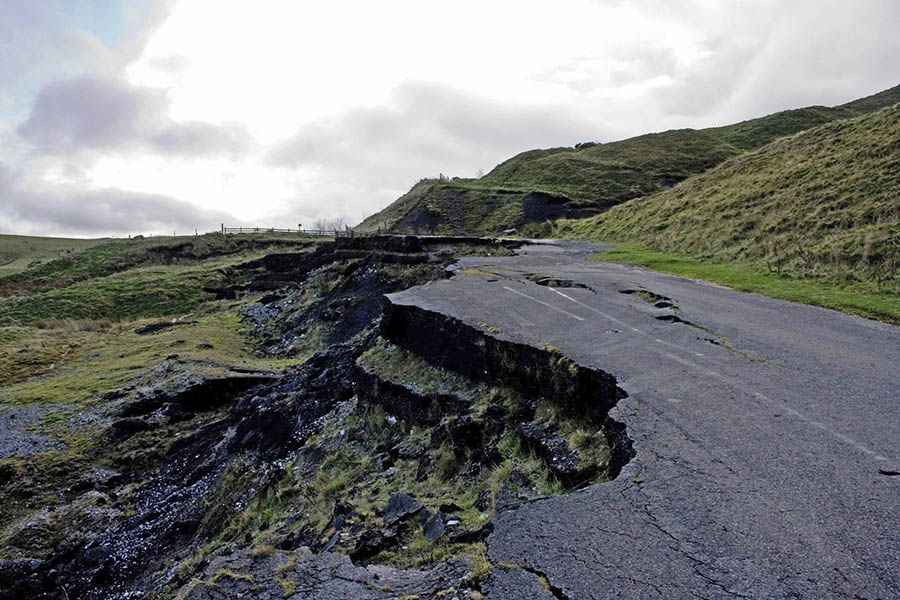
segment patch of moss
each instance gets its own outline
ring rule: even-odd
[[[375,344],[359,357],[358,364],[376,373],[385,380],[412,387],[419,393],[424,395],[435,394],[456,395],[464,398],[473,396],[473,389],[479,389],[483,387],[456,373],[435,367],[424,361],[421,357],[383,339],[379,338]]]
[[[224,303],[220,302],[180,317],[181,325],[151,335],[138,335],[135,330],[154,321],[147,319],[129,322],[102,322],[98,325],[83,321],[61,321],[49,328],[27,327],[10,328],[16,334],[0,343],[0,380],[5,382],[2,403],[15,404],[38,402],[59,404],[88,405],[100,401],[102,394],[120,388],[141,372],[151,369],[169,356],[176,354],[180,359],[252,369],[278,370],[302,362],[303,357],[282,359],[257,356],[239,316],[240,303]],[[8,329],[0,327],[0,335]]]
[[[229,569],[222,569],[214,574],[210,582],[212,585],[216,585],[226,579],[234,581],[241,581],[249,583],[255,582],[252,575],[237,572]]]

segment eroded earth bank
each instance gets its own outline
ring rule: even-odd
[[[565,597],[538,569],[512,562],[493,563],[486,545],[497,516],[549,496],[562,495],[615,477],[634,454],[626,430],[608,414],[624,394],[610,373],[580,365],[549,344],[524,344],[501,339],[492,324],[471,325],[428,309],[393,302],[385,295],[450,277],[448,267],[465,254],[503,256],[515,253],[518,243],[466,238],[369,237],[283,250],[222,268],[210,293],[240,313],[240,322],[222,324],[240,328],[259,360],[252,368],[220,358],[199,360],[180,349],[206,341],[177,338],[162,362],[136,372],[127,382],[55,417],[54,404],[18,405],[2,413],[0,599],[248,598],[363,599]],[[190,319],[149,322],[133,333],[148,339],[190,331]],[[61,428],[78,436],[53,435]]]

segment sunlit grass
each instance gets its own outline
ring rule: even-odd
[[[795,279],[774,277],[773,281],[816,280],[834,284],[828,289],[845,291],[838,302],[844,307],[858,304],[853,295],[870,290],[861,283],[872,283],[875,295],[900,294],[900,203],[896,200],[900,184],[900,156],[895,147],[900,130],[900,105],[863,117],[835,122],[776,142],[725,163],[670,190],[618,206],[594,218],[559,222],[555,232],[558,236],[631,243],[680,256],[691,256],[706,264],[747,263],[754,272],[786,275]],[[798,291],[796,295],[818,299],[822,294]],[[781,289],[788,285],[779,283],[773,287]],[[816,303],[832,302],[821,297]]]
[[[185,324],[150,335],[139,335],[134,331],[141,326],[158,320],[152,319],[119,322],[61,321],[46,328],[30,327],[0,327],[0,380],[3,384],[0,404],[41,402],[75,404],[88,404],[97,400],[104,393],[121,387],[141,372],[150,369],[172,355],[202,363],[257,369],[281,369],[299,363],[302,359],[276,359],[258,357],[238,315],[239,303],[218,303],[181,316]]]

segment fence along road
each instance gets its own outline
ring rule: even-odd
[[[228,227],[222,224],[220,231],[223,235],[234,234],[249,234],[254,233],[258,234],[273,233],[289,233],[317,237],[354,237],[353,229],[337,230],[305,229],[300,228],[294,229],[263,227]]]

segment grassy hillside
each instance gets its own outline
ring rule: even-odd
[[[102,243],[104,239],[78,239],[8,235],[0,235],[0,277],[22,272],[32,266],[61,257],[73,255],[80,251]]]
[[[588,203],[575,202],[562,195],[513,186],[494,187],[477,180],[456,179],[450,180],[425,179],[417,183],[409,192],[380,212],[367,218],[356,230],[365,232],[428,233],[453,234],[461,233],[478,234],[497,234],[509,228],[518,228],[520,233],[531,231],[532,235],[549,234],[549,228],[539,229],[545,221],[568,216],[590,216],[597,213]]]
[[[266,251],[303,252],[316,243],[307,239],[264,235],[228,236],[215,235],[135,240],[108,239],[90,248],[35,265],[15,275],[0,278],[0,411],[14,404],[93,402],[100,394],[133,379],[136,372],[156,365],[175,352],[187,360],[239,364],[245,367],[271,367],[280,363],[256,358],[243,335],[239,314],[242,300],[219,300],[208,290],[228,282],[227,270],[239,263],[261,257]],[[135,331],[143,326],[161,321],[179,324],[149,336]],[[50,238],[24,238],[36,248],[56,248],[61,241]]]
[[[215,288],[223,279],[223,267],[258,256],[261,252],[278,247],[301,249],[311,245],[314,241],[296,236],[245,235],[224,237],[218,234],[174,238],[120,239],[106,240],[92,247],[51,260],[34,264],[26,270],[0,278],[0,327],[27,325],[49,320],[82,319],[115,321],[186,313],[215,296],[207,288]]]
[[[249,234],[222,236],[216,233],[197,236],[161,237],[122,239],[84,240],[63,240],[63,242],[83,242],[83,246],[67,249],[62,245],[56,246],[53,238],[24,238],[30,246],[46,251],[44,257],[36,259],[32,255],[22,260],[29,260],[28,267],[8,273],[0,272],[0,302],[6,296],[18,296],[65,287],[76,283],[97,279],[140,267],[171,265],[193,265],[212,258],[228,256],[278,245],[292,246],[309,242],[309,238],[300,238],[296,235]],[[0,241],[0,249],[6,240],[16,240],[18,236],[4,236]],[[16,241],[11,247],[18,246]]]
[[[418,231],[491,233],[556,219],[563,216],[574,218],[602,212],[615,205],[665,189],[740,154],[760,147],[776,139],[836,120],[855,117],[900,102],[900,85],[875,95],[835,107],[818,106],[786,111],[727,126],[698,130],[688,129],[649,134],[611,143],[581,144],[576,147],[526,151],[509,159],[480,179],[424,180],[386,209],[367,219],[359,226],[360,230]],[[531,227],[523,233],[544,233]]]
[[[853,282],[869,282],[897,291],[900,274],[900,104],[868,115],[829,123],[802,133],[777,140],[753,152],[738,156],[669,190],[623,204],[591,219],[561,222],[556,230],[559,235],[634,242],[656,249],[713,261],[752,263],[776,273]]]

